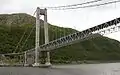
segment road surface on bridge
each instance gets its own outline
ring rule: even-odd
[[[0,75],[120,75],[120,63],[109,63],[107,64],[89,64],[73,65],[58,65],[54,66],[51,68],[40,68],[24,67],[25,68],[19,67],[1,67],[0,70]]]

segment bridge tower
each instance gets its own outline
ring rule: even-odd
[[[36,40],[35,47],[35,61],[34,66],[40,66],[39,62],[38,61],[38,55],[40,50],[39,45],[39,41],[40,27],[40,15],[43,15],[44,17],[44,28],[45,40],[45,44],[49,43],[49,39],[48,30],[47,15],[47,9],[45,8],[46,9],[41,9],[38,7],[37,6],[36,15],[36,37],[35,42]],[[47,53],[46,63],[45,64],[46,66],[50,66],[51,65],[50,60],[50,52],[49,51],[45,52]]]

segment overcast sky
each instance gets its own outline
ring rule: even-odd
[[[120,1],[119,3],[107,5],[105,6],[96,7],[88,8],[79,9],[71,10],[63,10],[65,11],[61,10],[62,11],[56,10],[58,11],[52,10],[48,10],[48,22],[54,25],[62,26],[67,27],[74,28],[78,30],[83,30],[91,27],[108,21],[114,19],[118,17],[120,17]],[[10,13],[27,13],[32,15],[38,6],[40,7],[49,6],[56,6],[72,4],[76,4],[89,1],[94,1],[92,0],[0,0],[0,12],[1,14]],[[118,33],[113,33],[109,35],[107,35],[108,37],[116,39],[120,41],[120,32],[116,32]],[[116,1],[114,0],[103,0],[100,2],[97,3],[102,3],[110,1]]]

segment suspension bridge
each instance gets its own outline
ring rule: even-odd
[[[60,48],[66,46],[82,41],[92,38],[98,37],[100,36],[95,34],[99,34],[104,35],[120,31],[120,18],[116,18],[107,22],[95,26],[82,31],[78,31],[70,34],[66,36],[61,37],[51,41],[50,42],[48,32],[49,28],[48,30],[47,13],[47,9],[58,10],[63,10],[74,9],[90,7],[98,6],[103,5],[119,2],[120,2],[119,0],[118,1],[114,1],[110,2],[97,5],[92,5],[80,7],[80,6],[78,8],[78,5],[80,5],[87,4],[97,2],[102,0],[95,0],[97,1],[93,1],[85,3],[80,4],[72,5],[62,6],[54,7],[42,8],[37,7],[36,12],[35,10],[36,18],[36,33],[35,44],[35,48],[18,53],[14,53],[0,54],[0,61],[1,59],[0,64],[1,62],[0,66],[12,66],[10,65],[19,66],[51,66],[52,64],[50,62],[50,51],[53,50],[57,50],[55,49]],[[40,40],[39,38],[40,34],[40,16],[44,15],[42,16],[44,16],[44,35],[45,41],[44,41],[45,43],[41,45],[39,44]],[[41,64],[41,59],[39,58],[41,53],[44,52],[45,52],[47,56],[47,57],[43,59],[47,61],[43,64]],[[14,60],[13,58],[14,56]]]

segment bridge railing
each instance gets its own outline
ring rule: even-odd
[[[10,53],[8,54],[0,54],[0,66],[23,66],[24,64],[24,54],[18,53]]]

